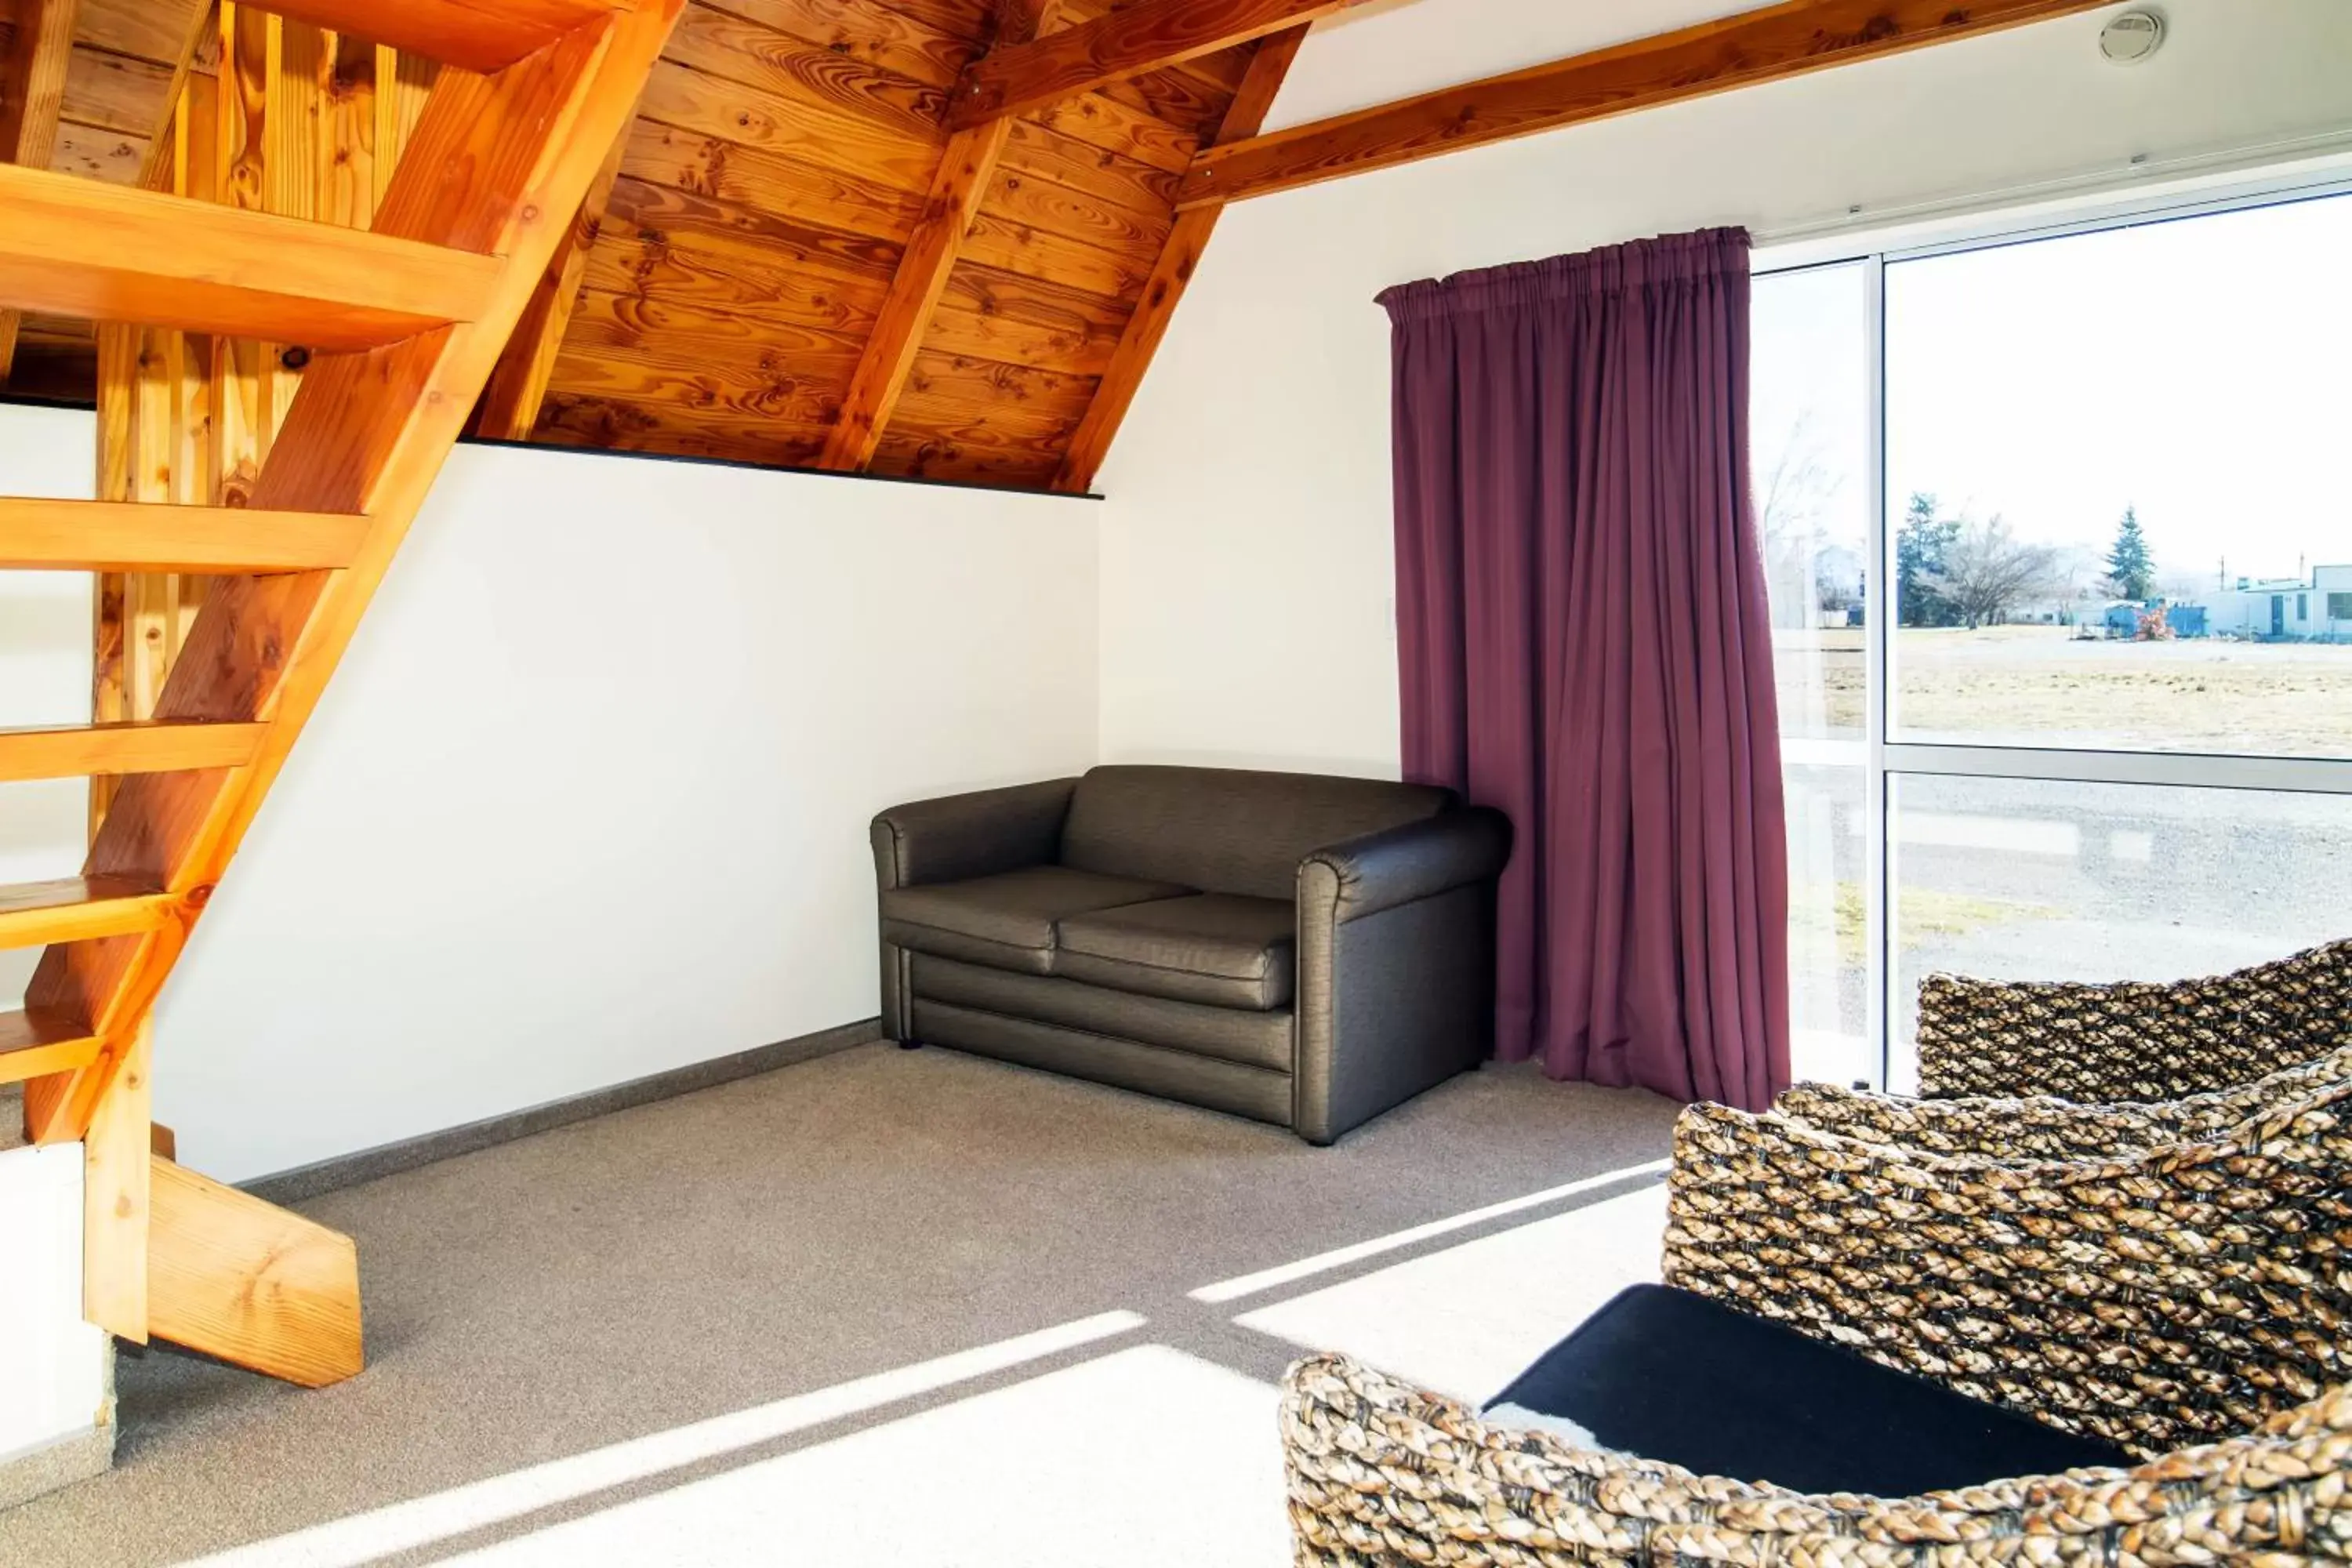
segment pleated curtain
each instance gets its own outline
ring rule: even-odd
[[[1549,1075],[1761,1110],[1790,1079],[1784,808],[1765,583],[1748,471],[1748,237],[1727,228],[1400,286],[1380,296],[1393,322],[1395,531],[1404,769],[1408,778],[1447,784],[1512,816],[1517,837],[1499,909],[1498,1056],[1538,1058]]]

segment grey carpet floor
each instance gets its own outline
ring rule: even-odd
[[[1187,1299],[1197,1287],[1664,1154],[1675,1107],[1648,1094],[1551,1084],[1524,1067],[1461,1078],[1325,1150],[1255,1124],[935,1048],[908,1053],[878,1044],[536,1136],[320,1197],[302,1209],[358,1238],[370,1367],[344,1385],[306,1393],[184,1354],[126,1355],[120,1367],[121,1440],[113,1473],[0,1515],[0,1564],[165,1564],[1052,1325],[1123,1308],[1150,1316],[1153,1338],[1270,1380],[1295,1352]],[[610,1504],[588,1499],[499,1527],[488,1540]],[[488,1542],[478,1534],[383,1561],[426,1562]]]

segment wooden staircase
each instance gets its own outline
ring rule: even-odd
[[[151,1010],[187,937],[310,714],[588,189],[620,134],[684,0],[273,0],[269,10],[443,66],[368,230],[0,164],[0,307],[302,346],[308,361],[243,507],[0,500],[0,568],[214,574],[148,719],[78,727],[0,731],[0,782],[85,775],[116,780],[81,877],[0,889],[0,947],[47,945],[22,1011],[0,1014],[0,1082],[23,1081],[27,1135],[38,1142],[84,1140],[89,1169],[84,1310],[100,1327],[136,1342],[153,1335],[299,1383],[330,1383],[359,1370],[357,1268],[349,1240],[155,1156],[146,1098]]]

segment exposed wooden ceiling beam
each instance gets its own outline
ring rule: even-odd
[[[871,462],[905,384],[1010,134],[1012,121],[998,119],[950,134],[919,220],[908,240],[818,461],[819,468],[839,471],[860,471]],[[1000,9],[999,47],[1015,46],[1034,37],[1050,17],[1058,0],[1004,0]]]
[[[1143,0],[1137,5],[1014,47],[1000,47],[972,64],[957,87],[948,120],[950,130],[968,130],[997,119],[1013,117],[1089,93],[1112,83],[1265,37],[1358,5],[1362,0]]]
[[[9,50],[0,67],[0,160],[46,168],[54,149],[78,11],[78,0],[19,0]]]
[[[626,131],[616,141],[583,201],[567,241],[558,247],[491,376],[476,420],[475,435],[488,439],[527,440],[536,425],[577,301],[590,251],[595,244],[629,140]]]
[[[0,56],[0,161],[46,170],[54,153],[78,11],[78,0],[17,0],[9,47]],[[5,385],[12,374],[21,317],[15,310],[0,308],[0,385]]]
[[[1202,151],[1196,158],[1180,195],[1179,209],[1200,208],[1412,162],[1452,152],[2096,8],[2105,0],[1788,0],[1780,4],[1552,63]]]
[[[1077,427],[1053,488],[1061,493],[1084,494],[1091,487],[1163,338],[1216,225],[1223,204],[1210,204],[1179,214],[1120,341]],[[1219,128],[1214,142],[1221,144],[1253,136],[1260,128],[1309,27],[1305,24],[1259,41],[1247,71]]]

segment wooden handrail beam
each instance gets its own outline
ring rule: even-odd
[[[368,519],[353,515],[81,500],[0,499],[0,569],[253,574],[341,567],[350,563],[365,535]]]
[[[1497,142],[2093,9],[2098,0],[1789,0],[1780,4],[1494,78],[1205,150],[1196,157],[1180,193],[1179,211],[1233,202]]]
[[[324,350],[363,350],[399,342],[447,324],[477,321],[488,307],[501,270],[498,258],[362,230],[250,211],[41,170],[0,165],[0,307],[301,344]]]

